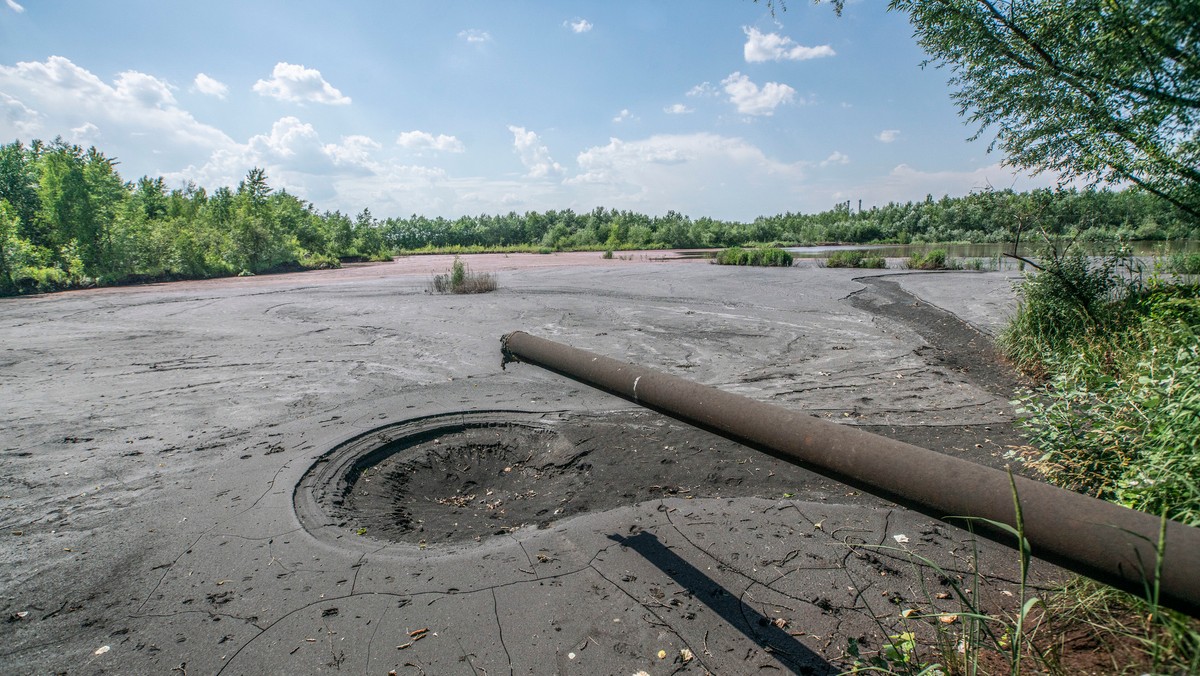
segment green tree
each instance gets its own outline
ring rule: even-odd
[[[0,198],[0,295],[5,295],[13,292],[15,288],[14,274],[18,266],[17,253],[19,246],[17,232],[19,225],[19,220],[16,211],[6,199]]]
[[[1197,31],[1200,3],[1195,0],[891,0],[890,9],[908,12],[919,42],[930,57],[926,63],[949,67],[960,113],[981,126],[975,137],[992,128],[1009,165],[1037,171],[1055,170],[1065,177],[1112,183],[1129,182],[1166,200],[1194,218],[1200,218],[1200,40]]]
[[[32,149],[26,149],[20,141],[0,146],[0,199],[8,201],[19,221],[20,233],[27,236],[27,231],[33,227],[35,215],[39,207],[36,185],[36,171],[33,163],[34,155]]]

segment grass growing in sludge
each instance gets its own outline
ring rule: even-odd
[[[793,263],[793,256],[783,249],[773,248],[757,248],[745,249],[737,247],[721,250],[713,260],[714,264],[726,265],[781,267],[790,267]]]
[[[430,291],[438,293],[469,294],[493,292],[497,287],[497,280],[494,274],[473,272],[456,256],[448,273],[434,276],[430,284]]]

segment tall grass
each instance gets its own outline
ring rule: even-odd
[[[1050,483],[1200,527],[1200,287],[1191,283],[1170,283],[1159,278],[1144,280],[1128,258],[1117,253],[1097,260],[1076,253],[1053,253],[1042,261],[1043,268],[1019,284],[1019,309],[1000,337],[1001,347],[1013,362],[1039,380],[1039,386],[1026,391],[1015,401],[1034,449],[1012,456],[1038,471]],[[1141,643],[1157,667],[1169,672],[1190,673],[1200,664],[1200,621],[1157,608],[1150,593],[1145,601],[1113,591],[1098,593],[1094,585],[1079,584],[1052,602],[1061,617],[1076,615],[1113,639]],[[1146,619],[1132,624],[1116,621],[1130,617]]]
[[[947,253],[945,249],[935,249],[930,251],[922,253],[915,253],[911,255],[907,262],[906,267],[910,269],[925,270],[938,270],[949,269],[947,262]]]
[[[494,291],[497,287],[497,281],[495,275],[486,273],[474,273],[456,256],[448,273],[435,275],[430,285],[430,291],[438,293],[471,294]]]
[[[880,255],[859,250],[842,250],[833,252],[825,259],[824,266],[831,268],[857,268],[882,269],[887,267],[886,259]]]
[[[721,250],[713,260],[714,264],[725,265],[784,267],[790,267],[793,263],[793,258],[791,254],[784,250],[776,248],[761,248],[745,249],[738,247]]]

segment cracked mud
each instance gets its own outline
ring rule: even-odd
[[[472,268],[500,274],[500,291],[468,298],[424,294],[432,259],[307,274],[96,290],[0,301],[0,429],[0,611],[7,620],[0,651],[3,673],[639,673],[832,673],[844,668],[849,638],[877,650],[909,607],[925,614],[959,608],[933,591],[983,571],[975,596],[989,613],[1011,608],[1019,568],[1014,553],[952,527],[681,425],[534,367],[499,368],[498,337],[517,328],[749,396],[996,466],[1016,443],[1005,373],[985,354],[985,333],[1011,309],[1010,279],[1002,274],[890,275],[876,283],[861,271],[731,269],[685,261],[611,261],[568,255],[531,257],[538,269],[518,269],[523,257],[481,257]],[[938,562],[945,574],[915,565],[918,554]]]

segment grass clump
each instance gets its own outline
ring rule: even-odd
[[[456,256],[448,273],[435,275],[431,283],[431,291],[438,293],[470,294],[494,291],[497,287],[497,280],[494,274],[472,272],[460,258]]]
[[[826,259],[824,265],[831,268],[859,268],[882,269],[887,267],[886,259],[880,255],[858,250],[844,250],[832,252]]]
[[[745,249],[737,247],[721,250],[713,260],[714,264],[726,265],[781,267],[790,267],[793,263],[793,256],[783,249],[773,248],[761,248]]]
[[[300,267],[310,270],[325,269],[336,269],[341,268],[341,261],[336,257],[319,253],[314,253],[302,257],[299,261]]]
[[[947,262],[947,252],[943,249],[936,249],[921,253],[915,253],[911,255],[907,262],[906,267],[910,269],[925,270],[935,270],[954,269]]]
[[[1171,272],[1180,275],[1200,275],[1200,253],[1196,252],[1189,253],[1181,252],[1177,252],[1170,257],[1169,262],[1169,268]]]

